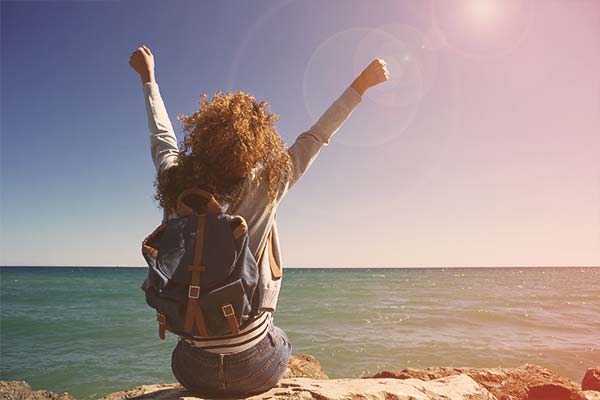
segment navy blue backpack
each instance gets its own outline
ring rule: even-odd
[[[162,224],[142,242],[142,253],[148,265],[148,274],[142,286],[148,305],[156,309],[159,328],[159,338],[164,339],[167,330],[183,337],[213,337],[239,333],[258,313],[258,298],[257,287],[259,275],[256,260],[249,248],[248,226],[242,216],[227,215],[211,193],[201,189],[195,188],[183,191],[177,200],[176,217]]]

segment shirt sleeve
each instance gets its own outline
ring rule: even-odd
[[[157,172],[160,173],[176,163],[179,151],[175,134],[165,106],[160,94],[158,84],[154,82],[148,82],[143,84],[143,91],[147,116],[148,126],[150,133],[150,146],[152,159]]]
[[[293,176],[288,185],[288,189],[292,187],[303,175],[311,165],[317,156],[323,146],[328,145],[331,138],[342,125],[362,99],[361,95],[352,87],[348,87],[339,98],[335,100],[315,124],[307,131],[300,134],[289,149],[290,154],[294,168]]]

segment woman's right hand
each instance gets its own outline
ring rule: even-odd
[[[131,56],[129,61],[129,65],[138,73],[141,79],[143,84],[147,82],[155,82],[154,71],[154,57],[149,48],[144,45],[133,52]]]
[[[362,96],[367,89],[385,81],[389,79],[389,73],[386,62],[382,59],[375,59],[368,65],[354,81],[351,86]]]

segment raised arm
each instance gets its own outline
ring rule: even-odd
[[[300,134],[289,149],[294,167],[294,174],[289,184],[288,189],[294,185],[310,167],[323,146],[328,144],[330,139],[337,131],[355,108],[362,101],[362,96],[367,89],[389,79],[389,73],[384,60],[376,59],[370,63],[342,94],[339,98],[335,100],[315,124],[307,131]]]
[[[150,50],[146,46],[142,46],[132,53],[129,63],[132,68],[139,74],[141,80],[147,114],[147,120],[150,133],[151,156],[157,172],[161,172],[173,165],[177,162],[177,156],[179,151],[175,134],[165,106],[155,79],[154,66],[154,57]]]

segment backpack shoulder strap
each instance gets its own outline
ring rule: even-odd
[[[276,260],[273,250],[273,227],[271,226],[266,240],[260,253],[257,261],[257,265],[260,265],[263,257],[266,256],[268,257],[270,267],[273,277],[277,279],[282,276],[281,269]],[[269,255],[265,255],[266,252]]]
[[[192,215],[194,213],[194,209],[187,204],[186,205],[185,199],[191,195],[196,196],[202,198],[207,201],[206,206],[208,212],[214,214],[220,214],[222,211],[222,207],[211,193],[202,189],[198,188],[191,188],[185,190],[179,194],[176,207],[176,212],[180,217]]]
[[[204,315],[196,300],[200,297],[200,273],[206,269],[201,265],[201,261],[203,249],[205,219],[205,215],[199,215],[197,222],[194,255],[193,264],[187,268],[192,273],[191,282],[188,291],[188,302],[186,310],[184,329],[186,333],[191,334],[195,324],[197,326],[201,336],[208,336],[207,328],[205,324]]]

